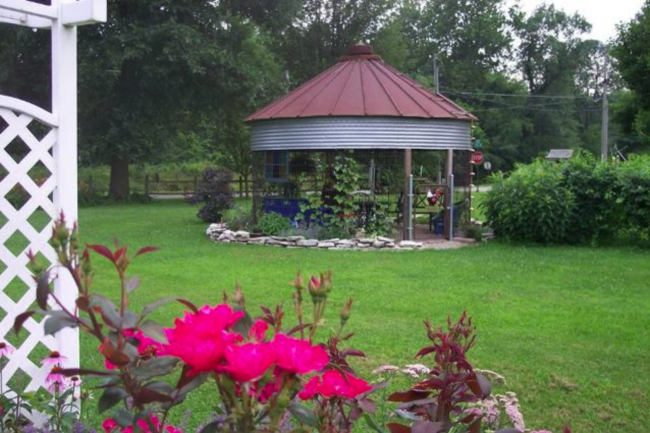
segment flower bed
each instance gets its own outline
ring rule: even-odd
[[[273,246],[277,247],[292,248],[326,249],[333,250],[409,250],[420,249],[424,246],[422,242],[406,241],[399,242],[391,238],[383,237],[343,239],[332,239],[324,240],[308,239],[303,236],[253,236],[250,232],[244,231],[234,231],[228,230],[224,224],[211,224],[206,232],[207,236],[215,242]]]

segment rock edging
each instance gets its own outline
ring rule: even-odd
[[[220,243],[227,243],[255,245],[265,245],[277,247],[288,248],[322,249],[335,250],[357,250],[361,251],[378,250],[414,250],[423,248],[423,242],[405,241],[398,242],[393,239],[385,237],[350,239],[333,239],[325,240],[307,239],[302,236],[289,236],[285,237],[275,236],[271,236],[253,237],[249,232],[243,231],[232,231],[228,229],[225,224],[211,224],[205,233],[212,241]]]

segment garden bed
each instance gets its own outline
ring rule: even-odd
[[[401,241],[391,238],[379,236],[375,237],[344,239],[337,238],[324,240],[308,239],[303,236],[258,236],[246,231],[230,231],[225,224],[211,224],[205,233],[214,242],[230,244],[230,243],[247,245],[264,245],[285,248],[293,248],[368,251],[374,250],[397,251],[406,251],[426,249],[449,249],[476,244],[475,240],[462,238],[449,242],[441,238],[427,240],[422,242],[414,241]]]
[[[325,240],[307,239],[303,236],[256,236],[246,231],[234,231],[228,230],[224,224],[212,224],[207,230],[208,237],[215,242],[244,244],[255,245],[264,245],[288,248],[323,249],[336,250],[408,250],[421,249],[425,245],[421,242],[407,241],[397,241],[391,238],[384,237],[344,239],[331,239]]]

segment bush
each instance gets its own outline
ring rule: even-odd
[[[210,223],[214,223],[221,222],[225,212],[233,207],[233,194],[230,185],[232,178],[232,172],[222,169],[208,169],[203,172],[201,181],[195,194],[188,199],[189,203],[196,204],[204,203],[204,206],[198,211],[197,216],[204,221]]]
[[[224,219],[229,229],[233,231],[249,231],[254,227],[252,213],[249,209],[238,208],[234,208],[225,215]]]
[[[542,243],[562,243],[566,241],[570,232],[576,207],[576,202],[574,194],[563,186],[562,166],[544,161],[537,161],[529,165],[521,165],[507,178],[502,175],[496,176],[495,183],[483,202],[488,223],[497,235],[516,241]]]
[[[271,212],[263,215],[259,220],[257,227],[264,235],[271,236],[278,236],[285,231],[290,230],[292,227],[290,220],[286,217],[279,214]]]
[[[582,153],[562,164],[563,186],[573,194],[577,211],[571,221],[571,226],[566,239],[568,243],[583,243],[594,242],[615,236],[619,229],[621,217],[619,207],[615,204],[618,197],[617,167],[613,164],[598,162],[592,154]]]
[[[617,190],[619,195],[617,203],[620,207],[619,211],[620,215],[624,215],[626,222],[622,227],[623,234],[627,235],[631,235],[635,238],[647,244],[650,240],[650,155],[632,157],[629,161],[620,165],[619,172]]]
[[[578,153],[573,159],[558,164],[541,160],[528,165],[521,165],[507,178],[502,174],[495,175],[492,189],[487,195],[482,205],[486,212],[487,221],[497,235],[514,241],[543,243],[592,244],[612,240],[629,239],[647,244],[650,240],[650,157],[636,157],[623,163],[602,162],[585,153]]]

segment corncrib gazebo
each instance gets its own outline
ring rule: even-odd
[[[413,239],[413,222],[417,214],[426,212],[425,195],[432,190],[444,190],[444,237],[451,240],[459,215],[454,216],[454,204],[463,203],[468,216],[471,208],[471,164],[473,115],[441,94],[432,92],[385,63],[369,45],[357,44],[333,66],[286,95],[248,117],[245,121],[251,125],[253,165],[253,212],[255,216],[272,198],[283,199],[319,193],[326,183],[337,153],[354,158],[366,168],[368,189],[365,194],[378,194],[386,201],[400,223],[403,239]]]

